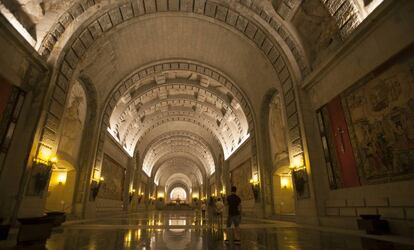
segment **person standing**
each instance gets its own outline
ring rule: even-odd
[[[201,205],[202,219],[202,221],[205,221],[206,217],[206,205],[204,200]]]
[[[227,228],[227,235],[229,236],[231,232],[232,231],[233,233],[233,240],[235,244],[240,244],[240,230],[239,228],[241,220],[241,201],[240,197],[236,194],[237,190],[236,186],[232,186],[231,189],[231,193],[227,198],[228,209]],[[234,229],[232,230],[232,225],[234,225]],[[228,239],[226,239],[226,244],[228,241]]]
[[[214,225],[215,206],[215,202],[213,197],[210,197],[209,200],[207,209],[208,217],[208,222],[210,225]]]
[[[220,199],[222,198],[218,198],[218,200],[217,200],[215,205],[216,207],[216,212],[218,223],[218,225],[221,229],[223,222],[222,218],[224,209],[224,204],[222,200]]]

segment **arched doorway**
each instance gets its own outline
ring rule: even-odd
[[[187,192],[184,188],[180,187],[174,187],[170,192],[169,197],[171,201],[178,203],[188,203],[188,197]]]
[[[76,181],[76,174],[77,172],[73,165],[68,162],[64,160],[60,160],[56,165],[52,172],[49,184],[48,191],[48,195],[46,203],[46,211],[60,211],[70,213],[72,210],[73,199]]]
[[[272,167],[272,188],[274,213],[278,215],[290,215],[295,214],[295,200],[292,181],[286,134],[286,123],[283,112],[282,105],[282,98],[279,93],[275,93],[271,99],[269,106],[268,122],[270,147],[270,155]]]
[[[72,212],[75,188],[77,184],[77,177],[79,169],[79,156],[82,154],[80,148],[87,115],[87,99],[85,90],[80,82],[76,81],[71,87],[63,117],[60,133],[60,139],[57,152],[57,156],[58,160],[57,164],[53,167],[48,189],[48,196],[46,202],[46,211],[60,211],[68,213]]]
[[[292,182],[292,177],[288,166],[282,166],[277,169],[273,174],[272,179],[273,186],[274,204],[274,213],[280,215],[295,215],[295,199],[293,187]]]

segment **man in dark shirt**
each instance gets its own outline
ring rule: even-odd
[[[231,193],[232,194],[227,197],[228,210],[227,229],[228,233],[227,235],[229,236],[231,232],[231,227],[233,223],[234,225],[233,233],[234,237],[234,243],[236,244],[240,244],[240,231],[239,227],[241,220],[241,201],[240,197],[236,195],[237,188],[233,185],[231,188]]]

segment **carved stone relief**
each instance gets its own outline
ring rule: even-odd
[[[339,45],[340,40],[339,33],[339,29],[334,18],[330,16],[327,10],[319,0],[304,0],[296,14],[293,20],[294,25],[298,30],[303,42],[306,46],[310,61],[315,67],[320,61],[320,59],[326,52],[331,50]]]
[[[59,151],[64,153],[70,157],[75,161],[78,157],[80,144],[81,142],[82,133],[86,115],[86,96],[84,91],[80,84],[77,81],[72,88],[65,112],[63,118],[60,142],[58,147]]]
[[[277,163],[284,159],[288,157],[288,153],[285,122],[283,114],[282,113],[281,100],[278,94],[273,97],[273,98],[269,105],[269,130],[271,151],[271,155],[273,166],[277,165]]]

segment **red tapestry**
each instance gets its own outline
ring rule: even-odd
[[[338,160],[338,164],[340,168],[342,177],[342,181],[343,187],[352,187],[360,185],[357,169],[357,165],[353,151],[348,128],[346,121],[344,112],[342,106],[340,97],[337,97],[327,104],[327,107],[331,124],[330,125],[333,138],[335,146],[336,155]]]

